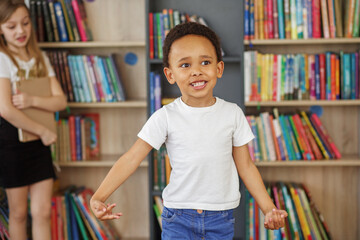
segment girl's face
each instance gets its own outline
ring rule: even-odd
[[[164,72],[168,80],[172,84],[177,84],[182,94],[182,100],[187,104],[194,107],[203,107],[212,105],[214,102],[213,93],[213,89],[217,83],[217,79],[222,77],[224,66],[223,61],[217,62],[217,57],[215,49],[211,42],[205,37],[194,35],[187,35],[173,42],[169,55],[169,68],[164,68]]]
[[[27,10],[23,7],[19,7],[11,16],[8,20],[0,25],[0,33],[3,34],[10,50],[16,51],[20,48],[24,48],[28,42],[31,34],[31,20]]]

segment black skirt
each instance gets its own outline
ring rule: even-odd
[[[0,175],[2,186],[5,188],[19,187],[29,185],[50,178],[55,178],[55,173],[52,162],[50,147],[44,146],[40,140],[23,143],[18,140],[18,130],[12,125],[4,119],[0,117]]]

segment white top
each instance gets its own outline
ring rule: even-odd
[[[0,78],[5,78],[10,79],[11,82],[19,81],[20,79],[18,72],[19,72],[16,66],[6,54],[2,52],[0,52]],[[31,71],[35,65],[35,58],[33,58],[28,61],[24,61],[16,57],[15,58],[19,66],[21,71],[24,71],[25,75],[25,79],[31,77],[32,71]],[[47,56],[44,52],[42,52],[44,59],[44,61],[48,71],[48,76],[51,77],[55,76],[54,70],[53,69]]]
[[[216,97],[216,102],[213,106],[197,108],[187,105],[178,97],[175,101],[161,108],[152,115],[137,136],[142,139],[158,150],[165,141],[172,169],[169,183],[163,191],[164,206],[171,208],[215,210],[224,210],[236,208],[240,203],[239,180],[237,171],[232,154],[232,147],[245,145],[254,138],[249,125],[240,107]]]

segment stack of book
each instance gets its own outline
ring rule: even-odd
[[[150,59],[163,59],[163,43],[166,36],[169,31],[175,26],[181,23],[190,22],[197,22],[202,24],[207,25],[205,21],[202,17],[198,17],[197,15],[190,15],[187,13],[181,12],[177,10],[169,9],[163,9],[163,12],[149,13],[149,49]]]
[[[255,139],[248,144],[250,154],[253,161],[278,161],[301,160],[341,159],[341,154],[316,113],[307,113],[304,111],[290,115],[278,115],[276,108],[273,116],[268,112],[264,112],[257,116],[251,115],[246,117],[254,135]]]
[[[60,118],[57,125],[57,133],[58,137],[55,148],[56,154],[55,154],[57,163],[58,162],[87,161],[92,160],[99,160],[100,154],[100,131],[99,133],[100,125],[100,117],[98,113],[88,113],[81,115],[71,115],[66,118]]]
[[[91,31],[88,25],[86,12],[83,0],[30,0],[30,11],[33,28],[39,42],[56,42],[79,41],[92,41],[93,39]]]
[[[116,63],[116,54],[111,54],[108,56],[84,55],[71,55],[64,51],[47,51],[50,61],[54,68],[57,78],[60,82],[63,90],[67,96],[69,102],[109,102],[124,101],[126,100],[125,91],[118,66]]]
[[[120,239],[120,237],[112,225],[108,222],[98,220],[91,211],[89,204],[90,199],[94,192],[88,188],[71,186],[72,187],[67,188],[63,194],[55,195],[52,197],[51,218],[51,227],[52,239],[56,240],[59,239],[78,239],[111,240]]]
[[[247,51],[244,53],[245,101],[271,101],[294,100],[327,100],[350,99],[360,99],[359,88],[360,84],[359,61],[359,52],[345,53],[341,50],[339,54],[332,52],[327,52],[319,54],[265,54],[255,51]]]
[[[347,37],[345,38],[359,37],[360,4],[359,0],[245,0],[244,23],[244,36],[245,40],[258,39],[297,39],[320,38],[326,38]]]
[[[278,209],[287,210],[288,216],[285,220],[285,226],[278,230],[267,230],[264,226],[264,217],[257,203],[248,191],[247,189],[245,190],[246,232],[246,239],[275,239],[279,240],[284,239],[332,239],[326,223],[323,217],[317,208],[306,186],[302,184],[292,183],[277,182],[275,183],[265,183],[268,192],[272,199]]]

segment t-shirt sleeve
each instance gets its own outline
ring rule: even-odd
[[[6,78],[11,79],[11,67],[9,63],[10,59],[4,53],[0,53],[0,78]]]
[[[235,130],[233,136],[233,146],[242,146],[254,139],[254,136],[243,112],[240,107],[237,106],[236,113],[235,122],[236,120],[235,126]]]
[[[54,69],[53,68],[47,55],[43,52],[42,52],[45,64],[48,71],[48,77],[54,77],[55,75]]]
[[[167,124],[166,113],[163,107],[154,113],[153,114],[147,121],[141,130],[138,134],[139,139],[140,138],[149,144],[154,148],[158,150],[165,141],[167,137],[167,132],[168,126]]]

